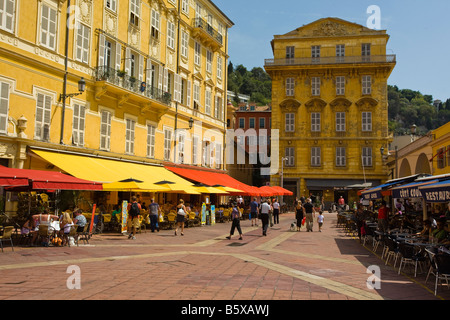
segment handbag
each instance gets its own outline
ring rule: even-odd
[[[304,217],[302,221],[302,226],[304,226],[306,221],[306,217]]]
[[[164,222],[164,217],[161,213],[159,216],[159,222]]]

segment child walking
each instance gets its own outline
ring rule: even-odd
[[[322,230],[323,223],[324,221],[324,217],[322,211],[319,211],[319,215],[317,219],[317,220],[319,227],[319,232],[323,231]]]

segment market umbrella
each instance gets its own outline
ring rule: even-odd
[[[197,191],[193,185],[184,184],[166,180],[162,180],[164,181],[155,182],[154,185],[162,187],[166,189],[161,192],[172,193],[178,193],[193,194],[200,195],[201,193]]]
[[[220,189],[227,192],[228,193],[237,193],[241,194],[245,193],[245,191],[237,189],[234,188],[221,185],[213,185],[212,187],[219,189]]]
[[[122,180],[115,182],[103,184],[103,191],[126,191],[133,192],[133,191],[137,192],[141,191],[156,192],[160,192],[165,191],[170,189],[150,183],[147,183],[138,179],[128,178],[129,179]]]
[[[195,184],[194,187],[197,191],[203,194],[219,194],[228,195],[229,193],[219,188],[212,187],[199,183],[201,184]]]

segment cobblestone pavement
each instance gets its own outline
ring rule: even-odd
[[[445,285],[439,286],[438,297],[434,295],[434,275],[425,285],[426,269],[415,278],[411,267],[399,275],[398,270],[380,258],[382,248],[373,254],[371,243],[364,246],[336,226],[336,214],[324,213],[325,221],[322,233],[314,224],[314,232],[306,232],[305,227],[299,232],[290,231],[290,226],[294,219],[294,214],[281,214],[280,223],[269,229],[267,236],[262,236],[261,227],[252,227],[250,221],[242,221],[243,240],[238,240],[237,233],[229,240],[225,238],[229,233],[231,223],[219,223],[213,226],[205,226],[185,229],[185,236],[175,236],[173,230],[164,230],[154,233],[147,231],[137,235],[137,240],[128,240],[126,236],[115,234],[94,235],[89,244],[76,247],[15,247],[14,253],[8,246],[0,256],[0,300],[41,300],[46,299],[69,300],[175,300],[188,304],[193,301],[235,300],[269,301],[278,300],[288,301],[297,300],[449,300],[450,292]],[[381,289],[369,289],[367,283],[372,274],[367,271],[374,266],[379,267]]]

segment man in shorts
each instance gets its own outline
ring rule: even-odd
[[[140,204],[137,201],[136,195],[132,197],[132,202],[128,204],[128,209],[127,207],[128,214],[128,218],[127,229],[129,233],[128,239],[132,239],[135,240],[135,236],[136,230],[140,227],[139,216],[141,208]]]

